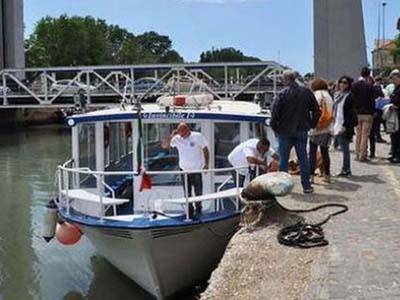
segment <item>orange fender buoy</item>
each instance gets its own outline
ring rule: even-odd
[[[78,227],[72,224],[65,222],[64,222],[57,227],[56,236],[57,239],[61,244],[66,245],[73,245],[77,243],[80,239],[82,235],[82,233]]]

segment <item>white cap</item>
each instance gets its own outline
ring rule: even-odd
[[[398,69],[394,69],[390,74],[389,76],[391,77],[396,76],[400,76],[400,70]]]

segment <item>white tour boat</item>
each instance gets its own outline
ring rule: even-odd
[[[260,107],[254,103],[234,101],[213,101],[207,96],[191,99],[181,95],[175,99],[163,98],[156,104],[143,104],[140,108],[127,106],[125,110],[114,108],[74,115],[66,120],[72,131],[72,158],[58,168],[58,197],[56,204],[60,219],[78,228],[93,244],[99,253],[125,274],[158,299],[165,299],[186,288],[206,279],[217,265],[223,254],[227,244],[237,228],[240,219],[239,202],[240,188],[233,183],[232,173],[237,175],[241,168],[235,169],[230,166],[227,157],[231,150],[241,142],[253,137],[266,136],[274,143],[274,135],[268,124],[269,116],[262,113]],[[177,151],[163,149],[160,144],[180,122],[185,122],[195,131],[201,132],[207,138],[210,157],[209,169],[187,172],[179,169]],[[187,181],[187,174],[202,173],[203,196],[185,197],[183,186]],[[202,202],[203,210],[201,215],[190,218],[189,203]],[[152,187],[141,191],[144,177],[151,176]],[[138,172],[141,162],[146,173]]]

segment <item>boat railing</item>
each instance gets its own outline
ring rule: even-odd
[[[182,170],[160,171],[146,171],[146,174],[151,176],[160,175],[181,175],[184,182],[184,197],[175,199],[175,205],[182,198],[181,204],[185,206],[186,219],[189,220],[189,207],[191,203],[215,200],[225,197],[235,198],[235,209],[239,211],[240,195],[241,189],[239,185],[239,179],[240,171],[247,170],[249,166],[235,167],[197,170]],[[58,167],[58,179],[59,199],[65,199],[65,204],[68,214],[70,213],[71,201],[69,192],[71,184],[76,187],[77,178],[82,174],[95,177],[97,182],[97,187],[95,192],[98,197],[100,206],[100,219],[104,217],[105,211],[104,204],[107,197],[104,193],[105,189],[109,190],[111,195],[109,198],[114,199],[117,203],[118,201],[115,195],[115,191],[105,180],[105,176],[116,176],[137,177],[144,174],[133,171],[95,171],[85,167],[71,167],[73,162],[70,161]],[[221,195],[222,190],[231,180],[232,176],[228,177],[223,183],[218,186],[216,193],[210,193],[200,196],[188,197],[188,176],[195,173],[208,174],[214,174],[230,172],[235,175],[235,187],[229,190],[233,193],[227,193]],[[217,205],[217,210],[220,210],[220,203],[218,200]],[[114,206],[114,215],[116,214],[115,203]]]

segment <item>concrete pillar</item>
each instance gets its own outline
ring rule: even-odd
[[[25,68],[24,36],[23,11],[23,0],[0,0],[0,68]]]
[[[333,80],[343,75],[347,75],[356,78],[359,76],[361,68],[367,65],[367,56],[364,25],[362,6],[361,0],[314,0],[314,63],[316,77]]]

